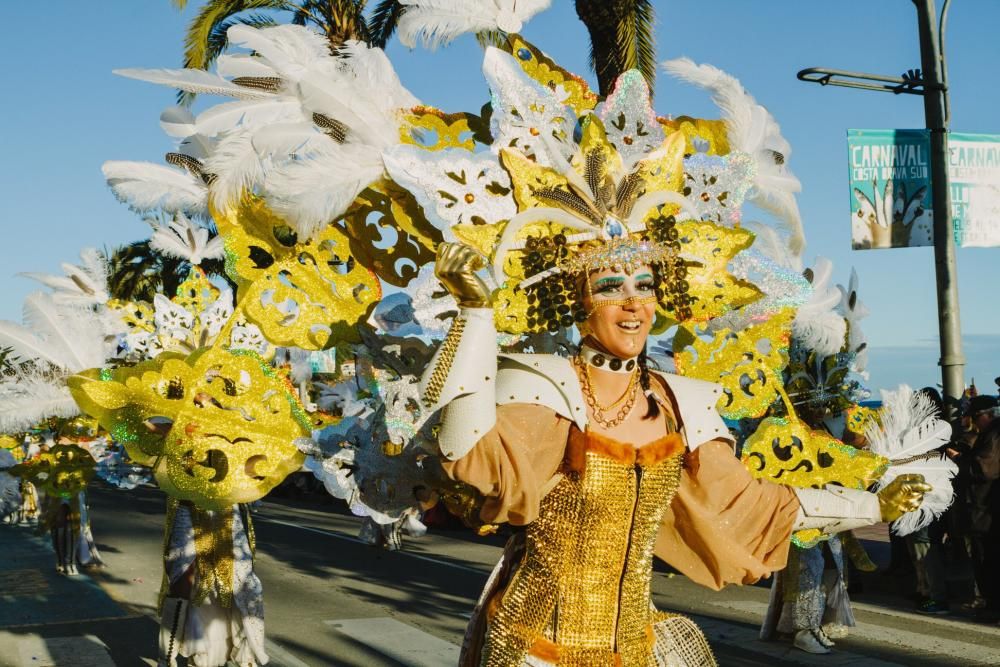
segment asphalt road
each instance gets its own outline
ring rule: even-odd
[[[463,531],[433,533],[419,540],[407,539],[405,551],[389,552],[365,546],[356,539],[358,520],[330,506],[267,502],[256,513],[257,571],[264,584],[267,631],[273,666],[288,667],[335,665],[370,667],[450,665],[455,662],[468,614],[500,550],[499,539],[482,539]],[[30,618],[31,602],[0,590],[0,664],[4,667],[106,667],[154,664],[157,624],[152,617],[160,578],[164,498],[157,490],[143,489],[128,493],[96,490],[91,499],[94,534],[108,567],[72,583],[80,592],[64,594],[41,550],[45,542],[36,539],[33,552],[5,559],[12,578],[43,575],[51,580],[51,599],[41,602],[61,607],[61,614]],[[758,642],[757,631],[767,600],[768,589],[748,586],[715,593],[664,571],[654,574],[654,601],[658,607],[692,615],[705,631],[722,665],[927,666],[1000,664],[1000,628],[947,617],[927,617],[867,602],[854,605],[859,627],[828,656],[811,656],[783,644]],[[0,555],[16,553],[8,545],[17,529],[0,527]],[[25,530],[16,535],[28,541]]]

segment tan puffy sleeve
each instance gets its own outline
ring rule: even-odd
[[[488,523],[508,522],[514,525],[525,525],[537,518],[540,502],[562,462],[571,423],[547,407],[532,404],[514,403],[497,407],[496,426],[473,447],[471,451],[460,459],[442,464],[450,478],[470,484],[487,498],[480,514],[481,518]]]
[[[688,455],[678,492],[664,516],[655,546],[656,555],[696,582],[717,590],[728,584],[750,584],[786,565],[791,533],[800,503],[791,488],[755,479],[735,456],[727,443],[712,441],[702,445]]]

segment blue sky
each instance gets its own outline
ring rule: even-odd
[[[732,73],[776,116],[794,149],[788,163],[804,184],[800,200],[808,243],[806,258],[824,255],[835,261],[838,281],[846,283],[852,265],[859,271],[862,298],[873,311],[864,326],[872,347],[871,387],[889,387],[902,380],[918,386],[938,382],[933,250],[925,248],[851,252],[845,135],[846,128],[907,128],[923,126],[921,98],[827,88],[796,81],[795,72],[811,65],[895,75],[919,65],[915,13],[910,0],[755,0],[661,0],[656,3],[659,59],[685,55]],[[100,3],[59,2],[42,24],[31,3],[12,3],[5,8],[7,65],[0,74],[3,93],[0,222],[5,233],[0,252],[4,288],[0,294],[0,318],[20,321],[20,302],[35,286],[14,274],[24,271],[58,272],[59,262],[74,261],[81,247],[114,245],[146,237],[144,225],[109,193],[99,167],[108,158],[159,161],[171,145],[158,126],[159,111],[173,103],[170,90],[111,75],[115,67],[178,67],[184,28],[199,3],[179,14],[167,0],[105,0]],[[947,35],[953,130],[1000,134],[1000,93],[994,84],[1000,1],[965,0],[953,3]],[[969,365],[966,376],[988,389],[1000,371],[1000,312],[996,298],[999,249],[960,249],[958,254],[962,320]],[[388,50],[405,84],[426,103],[448,110],[478,109],[486,100],[478,47],[472,38],[465,38],[435,53],[407,50],[394,43]],[[526,26],[525,35],[566,67],[589,78],[586,33],[569,0],[554,0],[553,7]],[[655,106],[660,114],[718,116],[704,92],[660,75]]]

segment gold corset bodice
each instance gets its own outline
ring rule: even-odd
[[[676,432],[638,449],[596,434],[574,431],[569,439],[562,480],[543,498],[538,519],[527,528],[524,558],[505,589],[493,600],[482,664],[497,667],[519,666],[527,653],[560,665],[600,666],[652,664],[650,583],[654,543],[662,516],[679,485],[684,442]]]

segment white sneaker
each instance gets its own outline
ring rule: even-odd
[[[829,654],[832,650],[823,644],[817,636],[819,632],[815,630],[801,630],[796,633],[793,644],[797,648],[806,652],[814,654]]]

